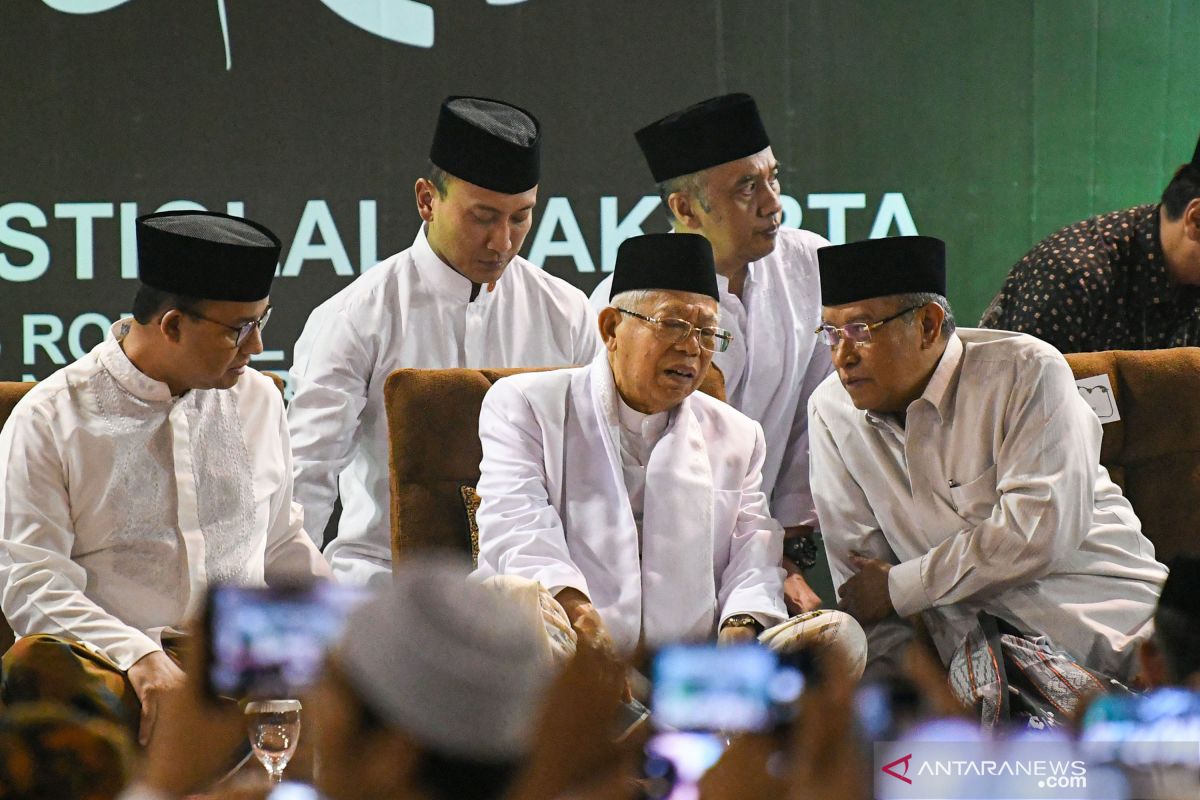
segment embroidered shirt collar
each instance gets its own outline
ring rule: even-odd
[[[173,398],[169,387],[164,383],[149,377],[139,370],[128,357],[124,351],[121,343],[128,332],[132,321],[128,318],[119,320],[110,327],[109,336],[97,348],[99,361],[123,389],[141,400],[156,402],[171,402]]]

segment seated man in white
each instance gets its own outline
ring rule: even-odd
[[[1135,674],[1137,644],[1150,634],[1152,617],[1165,573],[1132,508],[1099,461],[1102,432],[1098,419],[1078,393],[1069,364],[1054,347],[1025,334],[955,328],[945,296],[945,244],[931,237],[896,237],[820,249],[824,336],[836,370],[814,393],[809,406],[813,490],[842,607],[871,632],[869,660],[899,652],[894,639],[906,636],[902,618],[920,615],[947,664],[984,611],[1028,637],[1042,637],[1083,666],[1126,681]]]
[[[697,392],[715,351],[727,346],[730,334],[718,327],[718,294],[711,244],[694,234],[656,234],[627,239],[619,249],[612,287],[612,305],[600,312],[599,325],[606,350],[588,367],[511,376],[497,382],[484,399],[479,426],[483,452],[479,485],[479,576],[514,575],[540,582],[562,604],[580,640],[628,654],[642,641],[651,646],[678,640],[747,640],[784,619],[781,527],[770,515],[760,476],[766,446],[760,425],[727,404]]]
[[[151,214],[137,219],[139,287],[131,316],[114,324],[111,337],[37,385],[18,403],[0,436],[0,607],[20,640],[4,655],[0,699],[5,705],[50,700],[123,724],[145,744],[153,734],[162,696],[184,680],[176,659],[184,628],[201,607],[209,583],[276,584],[329,576],[329,568],[302,527],[301,509],[292,500],[291,452],[281,394],[269,378],[249,367],[252,356],[263,351],[262,329],[270,314],[269,295],[280,251],[279,239],[262,225],[224,214],[184,211]]]

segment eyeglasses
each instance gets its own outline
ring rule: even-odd
[[[272,307],[268,306],[265,312],[259,319],[250,321],[237,326],[228,324],[205,316],[193,311],[186,312],[189,316],[224,327],[236,334],[235,346],[240,348],[256,328],[261,332],[267,323],[271,315]]]
[[[855,322],[838,327],[827,325],[821,325],[813,332],[822,336],[822,342],[832,347],[837,346],[839,339],[844,338],[852,343],[857,347],[870,344],[873,330],[908,313],[917,310],[923,306],[917,305],[905,309],[886,318],[871,323]]]
[[[725,352],[734,338],[729,331],[712,326],[698,327],[685,320],[674,318],[654,318],[629,310],[614,306],[618,311],[657,326],[664,337],[669,339],[674,343],[679,343],[688,339],[694,332],[698,332],[699,345],[704,350],[710,352]]]

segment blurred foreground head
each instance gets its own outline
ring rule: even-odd
[[[1152,686],[1175,685],[1200,689],[1200,556],[1180,555],[1167,562],[1170,572],[1163,586],[1154,618],[1154,635],[1143,643],[1141,653],[1144,679]]]
[[[125,731],[114,724],[94,718],[81,716],[65,707],[52,704],[31,703],[12,707],[0,715],[0,798],[7,800],[103,800],[117,797],[131,777],[133,758],[132,745]]]
[[[548,675],[539,659],[541,631],[529,624],[513,601],[495,590],[467,582],[467,568],[442,558],[414,555],[396,566],[394,585],[362,606],[351,617],[313,709],[319,761],[317,780],[322,791],[336,800],[379,796],[471,799],[498,797],[504,792],[529,746],[530,733]]]

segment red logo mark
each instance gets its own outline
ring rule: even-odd
[[[906,777],[912,757],[911,753],[885,765],[881,769],[884,773],[889,775],[911,785],[913,781]],[[893,768],[903,764],[902,773],[893,772]]]

